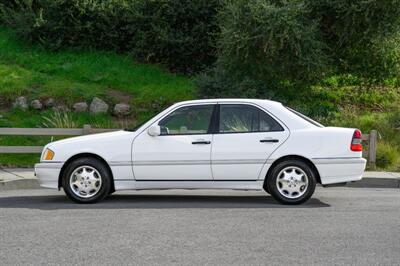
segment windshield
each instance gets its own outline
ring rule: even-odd
[[[288,110],[300,117],[304,120],[310,123],[315,126],[320,127],[324,127],[323,125],[304,115],[297,111],[285,106]]]

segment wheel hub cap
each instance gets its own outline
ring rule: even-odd
[[[276,180],[276,185],[278,190],[280,194],[287,198],[294,199],[301,197],[306,191],[308,187],[308,176],[300,167],[290,166],[285,168],[280,171]]]
[[[88,166],[80,166],[74,170],[70,177],[70,187],[73,193],[78,196],[82,198],[88,198],[93,196],[97,194],[101,187],[102,181],[101,175],[99,173],[94,167]]]

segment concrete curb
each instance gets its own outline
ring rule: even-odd
[[[365,177],[360,181],[347,183],[344,187],[365,188],[400,188],[400,179],[396,177],[388,178],[375,178]],[[40,187],[39,183],[37,179],[18,179],[4,182],[0,182],[0,191],[12,190],[27,189],[39,189]]]
[[[10,190],[27,189],[36,189],[41,188],[37,179],[19,179],[17,180],[13,180],[4,182],[0,182],[0,191]]]
[[[351,182],[346,184],[346,187],[365,188],[400,188],[400,179],[396,178],[376,178],[366,177],[359,181],[355,182]]]

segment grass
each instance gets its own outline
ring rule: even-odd
[[[89,101],[94,96],[108,97],[110,90],[117,91],[130,95],[132,104],[136,106],[149,106],[155,102],[171,103],[192,98],[194,90],[193,82],[185,77],[169,73],[157,66],[137,64],[128,56],[120,55],[110,52],[69,50],[54,52],[45,50],[38,46],[24,44],[16,38],[11,30],[0,26],[0,94],[7,101],[13,101],[17,95],[24,94],[39,98],[54,97],[59,101],[71,104],[76,101],[83,100]]]
[[[53,111],[49,110],[41,112],[31,110],[25,111],[9,109],[15,98],[22,95],[27,96],[28,100],[54,98],[58,104],[63,104],[69,106],[78,101],[85,101],[89,103],[94,96],[100,97],[110,104],[116,103],[121,101],[129,103],[133,108],[133,115],[123,119],[117,119],[109,114],[99,115],[93,115],[86,113],[72,114],[71,118],[79,128],[88,123],[95,127],[112,128],[119,128],[130,127],[146,119],[172,103],[193,98],[195,89],[192,80],[186,77],[170,73],[158,66],[135,63],[128,55],[121,55],[111,52],[73,50],[53,51],[48,51],[38,46],[24,43],[16,37],[12,30],[0,26],[0,108],[1,112],[0,127],[42,127],[45,121],[44,117],[51,117]],[[36,154],[0,154],[0,165],[7,166],[32,166],[40,157]],[[0,145],[43,145],[51,141],[50,137],[0,136]]]

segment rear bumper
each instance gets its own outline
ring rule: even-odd
[[[322,185],[341,183],[361,180],[366,166],[366,159],[362,158],[318,158],[312,160],[319,172],[321,179]]]
[[[63,163],[37,163],[39,164],[35,164],[35,173],[38,178],[41,187],[58,189],[58,180],[61,169],[63,165]]]

